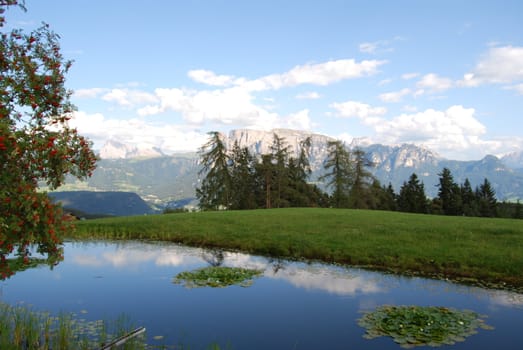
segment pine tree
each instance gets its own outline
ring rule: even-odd
[[[479,212],[476,197],[469,181],[467,177],[461,187],[461,192],[463,212],[464,216],[479,216]]]
[[[348,207],[348,197],[350,189],[352,185],[352,170],[351,165],[350,154],[346,149],[342,141],[328,141],[328,154],[324,164],[325,174],[320,177],[320,181],[327,180],[326,186],[333,189],[331,197],[333,206],[337,208]]]
[[[445,215],[461,215],[463,211],[462,208],[462,203],[461,192],[460,188],[454,181],[451,173],[448,168],[443,168],[442,172],[438,175],[440,176],[439,181],[439,186],[438,197],[440,201],[442,212]]]
[[[478,203],[479,209],[479,215],[483,217],[493,217],[497,216],[497,201],[495,196],[495,192],[492,188],[490,182],[485,177],[484,181],[476,191],[476,195]]]
[[[208,133],[209,137],[208,142],[201,147],[199,151],[202,168],[199,172],[200,176],[204,176],[201,181],[201,185],[196,191],[196,195],[199,201],[199,205],[202,210],[209,210],[228,209],[230,205],[232,188],[229,166],[230,159],[227,153],[226,147],[219,132],[214,131]]]
[[[368,167],[372,167],[373,163],[369,160],[367,158],[364,151],[360,149],[357,149],[352,152],[352,163],[351,161],[353,178],[349,194],[349,207],[357,209],[365,209],[369,208],[369,203],[373,200],[369,197],[372,195],[370,191],[370,182],[374,179],[371,173],[367,169]]]
[[[408,182],[404,182],[400,190],[398,198],[398,209],[404,212],[423,213],[427,213],[427,200],[424,188],[424,184],[419,182],[417,175],[414,172],[410,177]]]
[[[232,189],[231,196],[231,202],[230,209],[238,210],[241,209],[252,209],[256,208],[256,193],[255,189],[256,185],[255,176],[256,159],[251,155],[247,147],[240,147],[237,141],[235,141],[232,151],[231,158],[231,185]]]

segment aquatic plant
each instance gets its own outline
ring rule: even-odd
[[[470,310],[457,310],[445,307],[399,306],[384,305],[373,311],[365,313],[363,317],[358,320],[358,324],[366,329],[365,338],[372,339],[383,336],[389,336],[397,343],[404,348],[410,348],[418,346],[430,346],[435,347],[443,345],[451,345],[463,341],[469,336],[477,333],[477,328],[488,329],[494,329],[484,323],[483,317]]]
[[[242,287],[249,287],[253,282],[253,278],[260,275],[264,272],[260,270],[219,266],[210,266],[192,271],[181,272],[174,278],[173,283],[178,284],[184,284],[186,288],[209,287],[217,288],[220,287],[225,287],[233,285],[238,285]]]

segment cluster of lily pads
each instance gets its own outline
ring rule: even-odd
[[[493,329],[484,323],[483,317],[470,310],[456,310],[451,308],[431,306],[427,307],[417,306],[392,306],[386,305],[379,307],[374,311],[365,313],[363,317],[358,320],[358,324],[366,329],[365,338],[372,339],[383,336],[389,336],[403,348],[410,348],[418,346],[430,346],[435,347],[445,345],[451,345],[463,341],[469,336],[476,333],[478,328],[487,329]]]
[[[247,287],[253,284],[253,278],[257,277],[263,274],[263,270],[218,266],[210,266],[191,271],[181,272],[174,278],[173,282],[176,284],[183,284],[186,288],[209,287],[217,288],[220,287],[225,287],[233,285],[238,285],[242,287]]]

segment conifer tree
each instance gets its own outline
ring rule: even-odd
[[[332,189],[332,205],[337,208],[348,207],[348,200],[349,192],[353,182],[353,174],[351,164],[350,154],[341,141],[337,140],[328,142],[328,154],[324,164],[324,168],[327,172],[319,178],[321,181],[326,180],[327,187]]]

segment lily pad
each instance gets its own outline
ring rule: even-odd
[[[219,288],[234,285],[238,285],[242,287],[249,287],[253,282],[253,278],[260,276],[264,271],[259,270],[240,268],[217,266],[211,266],[209,267],[201,268],[193,271],[181,272],[174,278],[173,283],[178,284],[184,284],[186,288],[208,287]]]
[[[470,310],[459,310],[443,307],[399,306],[379,306],[375,311],[365,313],[363,317],[358,320],[358,324],[367,330],[364,336],[367,340],[383,336],[389,336],[403,348],[412,348],[418,346],[428,346],[435,347],[443,345],[450,345],[464,341],[469,336],[476,333],[478,328],[487,329],[494,329],[485,324],[482,316]]]

